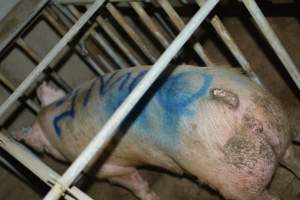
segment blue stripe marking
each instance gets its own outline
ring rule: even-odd
[[[62,113],[54,118],[53,123],[54,128],[57,135],[57,136],[61,137],[61,129],[59,125],[59,122],[65,118],[68,117],[74,118],[75,116],[75,103],[78,92],[78,91],[79,90],[75,91],[73,97],[72,96],[72,101],[70,110],[68,110]]]
[[[86,107],[88,103],[89,98],[91,94],[91,92],[95,85],[96,81],[93,81],[93,82],[87,92],[84,98],[83,103],[83,107]]]

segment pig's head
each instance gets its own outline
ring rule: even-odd
[[[22,128],[21,130],[13,132],[12,133],[13,138],[20,142],[23,142],[37,152],[41,154],[42,153],[46,152],[53,156],[55,158],[59,160],[64,161],[66,160],[51,144],[45,136],[38,122],[35,122],[32,127]]]

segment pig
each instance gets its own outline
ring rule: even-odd
[[[90,167],[98,166],[95,176],[123,186],[132,192],[140,200],[155,200],[159,199],[139,173],[137,167],[150,165],[161,168],[180,175],[187,174],[194,176],[201,183],[206,184],[220,193],[225,199],[240,200],[278,200],[279,198],[267,190],[267,186],[271,179],[276,168],[280,164],[284,165],[299,177],[299,162],[296,158],[292,144],[291,132],[286,115],[279,102],[270,94],[236,69],[215,66],[205,67],[198,67],[186,65],[170,67],[160,76],[119,127],[116,135],[100,158],[94,160]],[[149,70],[149,66],[141,66],[119,70],[96,78],[84,84],[67,94],[44,83],[37,90],[37,95],[41,102],[42,108],[36,120],[32,126],[15,132],[12,136],[17,140],[23,142],[39,152],[46,152],[58,159],[68,161],[73,161],[105,123],[108,119]]]

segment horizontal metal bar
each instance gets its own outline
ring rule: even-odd
[[[51,187],[60,176],[53,170],[45,164],[24,146],[7,137],[3,132],[0,132],[0,147],[11,155],[28,169],[41,179],[46,184]],[[74,197],[79,200],[92,200],[92,198],[91,198],[74,186],[67,191],[72,195],[66,194],[65,198],[68,200],[74,200]],[[13,171],[22,177],[24,176],[19,172],[15,170]]]
[[[67,32],[64,26],[58,23],[54,17],[46,9],[45,11],[44,9],[43,14],[48,22],[52,25],[56,32],[57,31],[62,37]],[[87,54],[82,54],[82,50],[80,49],[79,45],[76,45],[75,47],[75,51],[80,55],[82,55],[83,59],[92,67],[94,71],[103,76],[104,72],[94,60]]]
[[[93,4],[96,6],[91,7],[69,31],[54,47],[46,56],[43,60],[26,78],[21,84],[9,97],[0,107],[0,116],[2,116],[5,111],[21,96],[30,85],[39,75],[50,63],[55,57],[79,31],[89,19],[100,7],[104,2],[104,0],[98,0]]]
[[[36,52],[30,47],[29,46],[23,39],[19,38],[18,38],[16,42],[19,46],[33,61],[36,64],[40,63],[42,60]],[[67,84],[57,73],[52,70],[54,67],[49,64],[49,69],[50,67],[51,71],[50,77],[56,81],[59,85],[57,85],[61,87],[65,90],[69,92],[72,90],[72,87]]]
[[[291,76],[300,91],[300,74],[298,69],[294,63],[286,50],[271,27],[267,20],[254,0],[241,0],[252,16],[258,26],[265,37],[285,67],[289,74]]]
[[[0,42],[0,53],[6,48],[17,35],[21,33],[24,28],[30,23],[32,22],[32,21],[37,15],[45,6],[49,1],[50,0],[40,0],[39,4],[38,4],[34,10],[30,15],[29,17],[25,19],[23,23],[19,26],[11,33],[10,33],[6,39]]]
[[[179,31],[182,30],[185,25],[183,21],[172,6],[167,0],[157,0],[157,1],[167,14],[173,23]],[[207,54],[202,46],[199,42],[196,42],[193,46],[193,47],[195,51],[207,66],[214,64],[213,63]]]
[[[62,177],[57,182],[57,183],[47,195],[43,200],[55,200],[59,198],[61,194],[71,185],[73,181],[81,172],[90,161],[104,149],[114,135],[114,133],[125,118],[144,94],[167,66],[170,61],[177,53],[184,44],[198,27],[212,10],[218,2],[218,0],[211,0],[206,3],[203,6],[193,17],[186,26],[179,34],[176,38],[161,56],[153,66],[146,74],[140,82],[134,89],[110,118],[103,127],[101,131],[97,134],[89,144],[66,171]]]
[[[8,79],[2,74],[0,74],[0,81],[2,81],[5,86],[9,88],[11,91],[15,91],[16,90],[16,86]],[[35,102],[30,99],[27,99],[25,103],[34,111],[37,113],[39,113],[40,109],[40,106],[35,103]]]

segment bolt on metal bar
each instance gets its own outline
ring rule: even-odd
[[[292,60],[288,53],[271,27],[267,20],[258,6],[254,0],[241,0],[252,16],[254,20],[269,43],[275,52],[294,81],[298,88],[299,90],[300,88],[300,75],[299,71]]]
[[[7,87],[12,91],[14,91],[16,88],[16,86],[8,79],[2,74],[0,74],[0,81],[4,83],[2,84],[5,84],[6,88]],[[27,99],[25,103],[34,111],[37,113],[39,113],[40,109],[40,105],[39,107],[35,102],[30,99]]]
[[[126,32],[130,37],[138,46],[142,51],[147,58],[153,63],[155,62],[158,57],[157,52],[156,54],[152,48],[147,44],[146,43],[138,33],[127,23],[125,19],[117,9],[110,3],[109,2],[106,6],[106,7],[110,13],[114,18],[121,26]]]
[[[92,28],[90,31],[90,34],[99,45],[100,45],[119,67],[123,68],[127,66],[128,66],[128,64],[119,54],[114,51],[114,49],[104,37],[102,34],[97,32]],[[75,6],[71,5],[68,6],[68,7],[71,12],[77,19],[80,18],[81,14],[76,8]]]
[[[4,135],[5,130],[1,130],[0,135],[0,148],[1,148],[11,155],[28,169],[41,179],[46,184],[51,187],[60,176],[53,170],[45,164],[23,145],[20,144],[8,137]],[[92,199],[76,187],[72,186],[68,191],[69,194],[65,195],[66,200],[74,200],[74,196],[76,199],[85,200],[92,200]],[[22,174],[15,170],[13,171],[22,177],[24,177]],[[5,134],[8,135],[10,134]]]
[[[67,32],[63,26],[57,22],[55,18],[46,10],[45,11],[44,9],[43,14],[46,19],[51,25],[55,30],[56,31],[62,36]],[[83,56],[83,58],[98,74],[103,75],[104,73],[104,72],[92,58],[88,55],[82,55],[80,47],[77,44],[75,47],[75,51],[79,54]]]
[[[143,22],[147,27],[154,35],[159,41],[162,45],[163,47],[167,48],[170,43],[166,37],[161,31],[157,25],[155,24],[151,18],[143,8],[139,2],[129,2],[129,3],[131,6],[139,16]]]
[[[173,23],[179,31],[182,30],[185,25],[183,21],[172,6],[167,0],[157,0],[157,1],[167,14]],[[207,54],[202,46],[199,42],[196,42],[193,46],[193,47],[195,51],[207,66],[212,65],[213,65],[213,63]]]
[[[36,64],[40,63],[42,60],[34,50],[30,47],[29,46],[22,38],[18,38],[16,42],[18,45],[35,63]],[[51,78],[55,80],[56,83],[58,83],[58,86],[63,88],[64,90],[68,91],[68,92],[72,90],[72,87],[67,84],[58,74],[53,71],[53,66],[49,65],[50,66],[49,69],[51,69],[50,73]]]
[[[20,85],[9,97],[0,107],[0,116],[2,116],[5,111],[21,96],[30,85],[32,82],[36,80],[39,75],[50,63],[67,44],[76,34],[84,25],[89,19],[100,7],[104,2],[106,0],[96,0],[92,7],[91,6],[86,12],[78,21],[64,36],[54,47],[46,56],[43,60],[26,78]]]
[[[227,47],[228,47],[230,51],[236,59],[243,69],[251,79],[260,85],[262,85],[262,84],[255,72],[252,69],[249,63],[246,59],[241,51],[234,41],[230,34],[220,19],[217,15],[215,15],[210,22]]]
[[[96,21],[100,26],[106,33],[115,43],[122,51],[134,65],[141,65],[143,62],[141,58],[139,56],[131,47],[122,37],[112,25],[107,21],[100,16],[99,15],[96,19]]]
[[[185,28],[184,28],[160,57],[150,70],[146,74],[137,86],[133,90],[120,106],[113,114],[103,127],[102,129],[93,139],[72,164],[66,171],[51,190],[46,196],[43,200],[57,200],[66,189],[71,185],[73,181],[81,172],[85,167],[95,156],[100,154],[112,138],[115,132],[125,118],[133,108],[139,100],[145,93],[162,72],[164,71],[168,64],[193,33],[217,4],[220,0],[209,0],[199,10],[192,18],[187,24]]]

